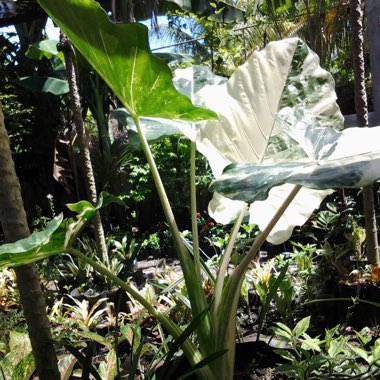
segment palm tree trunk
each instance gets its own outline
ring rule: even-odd
[[[350,11],[352,27],[352,41],[353,63],[354,75],[355,97],[355,105],[358,124],[359,127],[368,127],[368,112],[367,97],[365,85],[365,68],[363,48],[363,28],[362,24],[363,16],[361,0],[350,0]],[[365,220],[366,238],[367,245],[366,249],[367,257],[370,263],[375,265],[379,265],[379,251],[377,233],[377,228],[373,189],[373,185],[363,188],[363,200]]]
[[[380,125],[380,61],[379,57],[380,51],[380,27],[379,23],[380,17],[380,2],[377,0],[365,0],[366,9],[366,13],[368,26],[367,29],[368,41],[370,56],[371,77],[372,83],[372,91],[374,107],[374,125]]]
[[[77,76],[74,63],[71,43],[66,36],[62,35],[61,41],[65,58],[67,77],[69,84],[71,100],[71,106],[73,114],[73,119],[76,129],[80,146],[80,152],[86,175],[85,182],[87,195],[91,203],[96,204],[97,200],[97,194],[95,180],[91,161],[90,152],[87,141],[85,130],[85,126],[82,114],[82,110],[79,92],[77,82]],[[103,227],[99,211],[98,211],[93,218],[94,232],[99,257],[101,257],[104,263],[108,263],[108,256]]]
[[[27,324],[38,375],[40,380],[56,380],[60,379],[60,375],[57,364],[57,359],[54,348],[49,322],[46,313],[46,307],[39,280],[39,276],[35,264],[29,264],[15,269],[20,298]],[[13,242],[31,235],[29,229],[21,195],[21,190],[19,181],[16,175],[9,144],[9,140],[4,123],[4,117],[0,102],[0,176],[1,180],[0,193],[0,222],[7,242]]]

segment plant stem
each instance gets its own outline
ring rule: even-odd
[[[226,275],[231,256],[235,243],[236,238],[238,233],[246,211],[247,206],[246,203],[235,222],[230,235],[228,244],[223,255],[220,265],[217,277],[217,280],[214,291],[213,318],[214,320],[218,318],[217,311],[220,304],[221,297],[222,295],[224,282]]]
[[[207,303],[202,284],[202,278],[198,275],[191,257],[183,241],[177,225],[164,187],[148,143],[144,133],[141,127],[139,119],[137,115],[131,114],[136,126],[139,136],[142,148],[144,152],[150,168],[151,172],[166,218],[181,265],[191,305],[193,317],[199,314],[207,307]],[[210,317],[208,313],[202,321],[197,329],[197,333],[201,352],[206,355],[211,354],[210,349],[213,349],[210,340],[210,332],[212,328]]]
[[[216,314],[221,317],[217,320],[213,321],[216,325],[214,332],[214,344],[217,349],[224,348],[228,348],[228,351],[223,359],[224,368],[220,364],[219,368],[225,379],[232,379],[233,375],[235,355],[236,316],[240,295],[241,288],[245,274],[250,263],[254,258],[271,231],[300,190],[303,186],[296,185],[272,218],[265,229],[257,235],[250,250],[240,263],[234,270],[224,287],[222,298]]]
[[[190,188],[191,210],[192,237],[193,239],[193,248],[194,264],[196,273],[199,278],[201,278],[201,271],[199,241],[198,231],[197,216],[197,209],[196,186],[196,143],[191,141],[191,147],[190,170]]]
[[[289,194],[283,203],[279,208],[267,226],[262,232],[258,234],[253,243],[249,251],[237,268],[237,272],[241,272],[241,271],[245,272],[248,267],[248,265],[253,259],[256,255],[262,245],[265,241],[269,234],[282,216],[287,208],[291,203],[302,187],[301,185],[296,185]]]

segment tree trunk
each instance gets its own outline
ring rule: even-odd
[[[380,16],[380,0],[366,0],[366,14],[368,22],[368,40],[370,56],[370,61],[372,85],[372,91],[374,106],[374,125],[380,125],[380,22],[379,24]]]
[[[60,379],[60,375],[57,364],[57,359],[54,348],[49,322],[46,313],[46,307],[39,280],[39,276],[35,264],[29,264],[15,269],[20,298],[27,324],[37,370],[40,380],[56,380]],[[4,117],[0,102],[0,177],[2,180],[0,188],[0,221],[5,236],[6,242],[13,242],[31,235],[29,229],[21,195],[21,188],[16,174],[9,144],[9,140],[4,123]]]
[[[73,118],[80,146],[80,152],[85,171],[86,179],[85,177],[86,190],[89,201],[95,205],[97,201],[97,194],[95,181],[88,144],[85,131],[85,126],[82,114],[82,110],[79,92],[77,82],[77,72],[74,63],[71,43],[66,36],[62,36],[61,39],[65,58],[67,77],[69,84],[71,100],[71,106],[73,114]],[[104,263],[108,263],[108,255],[104,232],[99,211],[98,211],[93,218],[94,232],[99,257],[103,260]]]
[[[352,27],[352,50],[354,75],[355,97],[355,106],[358,124],[359,127],[368,127],[368,112],[367,97],[365,85],[365,67],[363,47],[363,28],[362,24],[363,16],[361,0],[350,0],[350,12]],[[379,251],[377,233],[377,228],[373,189],[373,185],[363,188],[363,200],[365,220],[366,238],[367,245],[366,250],[368,260],[371,264],[378,265],[379,261]]]

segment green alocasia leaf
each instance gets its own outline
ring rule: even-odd
[[[195,104],[202,106],[200,99],[198,102],[197,94],[204,86],[217,85],[226,83],[227,79],[213,74],[209,68],[204,66],[195,65],[186,69],[176,70],[177,75],[173,79],[173,83],[176,89],[191,100]],[[187,122],[157,118],[146,118],[142,117],[140,120],[141,126],[148,141],[152,143],[164,137],[175,134],[182,133],[191,140],[195,142],[196,136],[196,132],[191,123]],[[128,143],[134,149],[140,149],[140,142],[134,122],[129,112],[124,108],[119,108],[112,111],[109,116],[109,127],[114,128],[117,126],[119,130],[124,129],[128,131]]]
[[[102,192],[99,197],[98,203],[95,207],[89,201],[81,201],[77,203],[68,205],[69,209],[77,213],[76,220],[71,219],[63,220],[63,215],[61,214],[50,221],[44,230],[34,232],[28,237],[12,243],[4,244],[0,246],[0,269],[12,266],[13,267],[23,265],[41,260],[53,255],[64,252],[67,247],[75,238],[83,227],[94,215],[97,211],[113,202],[124,204],[120,199],[106,192]]]
[[[284,129],[283,124],[278,121],[278,116],[284,108],[302,108],[311,113],[321,128],[333,128],[338,129],[343,127],[343,118],[336,103],[336,97],[332,76],[320,67],[318,58],[300,39],[293,38],[272,42],[264,50],[254,52],[247,62],[234,73],[226,84],[205,86],[193,96],[194,103],[208,107],[218,113],[219,119],[205,122],[199,127],[197,137],[197,149],[207,157],[215,177],[219,177],[227,165],[233,163],[274,163],[307,157],[304,147],[299,145]],[[297,195],[269,236],[267,240],[275,244],[282,243],[290,237],[294,226],[303,224],[331,190],[314,190],[303,188]],[[265,228],[294,186],[286,184],[277,188],[275,193],[270,192],[267,201],[253,203],[250,208],[250,223],[258,224],[261,229]],[[209,214],[220,223],[230,223],[240,212],[244,202],[230,200],[215,192],[213,199],[209,205]]]
[[[23,77],[13,81],[16,84],[34,92],[48,92],[54,95],[63,95],[69,93],[69,86],[67,81],[58,78],[52,77],[32,76],[27,77]]]
[[[172,75],[166,63],[152,54],[149,48],[148,39],[148,30],[146,26],[138,23],[131,24],[113,23],[98,3],[92,0],[39,0],[40,4],[70,39],[73,44],[95,69],[115,93],[131,114],[135,116],[148,116],[186,120],[199,120],[215,118],[215,114],[211,111],[195,107],[191,103],[185,96],[181,96],[175,89],[172,82]]]
[[[89,202],[90,201],[83,200],[73,204],[67,204],[68,209],[72,211],[77,213],[77,219],[81,219],[85,221],[89,220],[93,217],[97,210],[98,209]]]
[[[25,238],[13,243],[4,244],[0,246],[0,269],[8,267],[14,267],[27,264],[41,260],[57,253],[60,248],[63,249],[65,241],[66,231],[65,222],[62,222],[63,218],[62,213],[49,222],[44,230],[32,233],[29,237]]]
[[[29,237],[19,240],[13,243],[7,243],[0,246],[0,255],[8,251],[14,253],[19,253],[31,250],[42,244],[44,242],[49,239],[52,234],[57,230],[63,219],[63,215],[61,214],[48,222],[46,227],[44,230],[40,231],[33,232]]]
[[[117,203],[122,206],[125,206],[125,203],[118,197],[108,193],[109,192],[102,191],[99,196],[97,205],[93,206],[89,201],[83,200],[76,203],[66,205],[70,210],[77,213],[77,219],[86,222],[90,220],[98,210],[107,206],[112,203]]]
[[[48,40],[44,40],[30,45],[26,53],[25,54],[28,58],[33,59],[40,60],[44,57],[50,60],[54,56],[58,56],[63,63],[64,57],[63,52],[58,51],[57,46],[60,42],[57,40]]]
[[[105,191],[103,191],[99,194],[97,208],[99,210],[106,207],[112,203],[115,203],[121,206],[126,206],[124,202],[117,196],[111,194]]]

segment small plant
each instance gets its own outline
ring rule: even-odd
[[[72,297],[70,297],[74,304],[74,305],[67,304],[63,305],[68,309],[68,315],[78,325],[89,329],[95,326],[99,323],[100,319],[102,319],[106,313],[108,307],[103,305],[107,300],[107,298],[101,298],[96,301],[94,305],[90,306],[89,301],[85,300],[85,299],[81,301]]]
[[[287,274],[289,263],[286,263],[279,272],[276,271],[275,266],[275,260],[273,259],[264,264],[256,263],[254,269],[249,273],[262,305],[260,312],[257,336],[258,341],[269,310],[271,302],[274,301],[276,305],[277,309],[285,320],[291,309],[291,304],[295,297],[295,293],[291,285],[291,280]]]
[[[285,359],[291,362],[292,364],[280,366],[277,370],[290,376],[303,380],[310,379],[310,376],[318,370],[322,364],[328,360],[323,358],[323,356],[314,354],[321,352],[321,340],[318,338],[311,338],[306,332],[309,327],[310,321],[310,317],[306,317],[297,323],[293,330],[278,321],[276,324],[277,326],[272,328],[275,335],[279,337],[289,346],[290,350],[277,350],[276,352],[282,356]]]
[[[310,324],[310,317],[305,317],[297,323],[293,329],[281,323],[277,322],[273,330],[274,334],[281,339],[287,347],[286,349],[277,349],[276,352],[290,363],[282,365],[276,368],[278,372],[286,374],[291,379],[309,380],[326,379],[375,379],[380,373],[380,339],[377,339],[372,346],[368,349],[366,345],[373,339],[365,329],[354,334],[356,336],[342,335],[338,325],[333,328],[325,331],[325,335],[323,341],[319,336],[313,337],[307,334]]]

